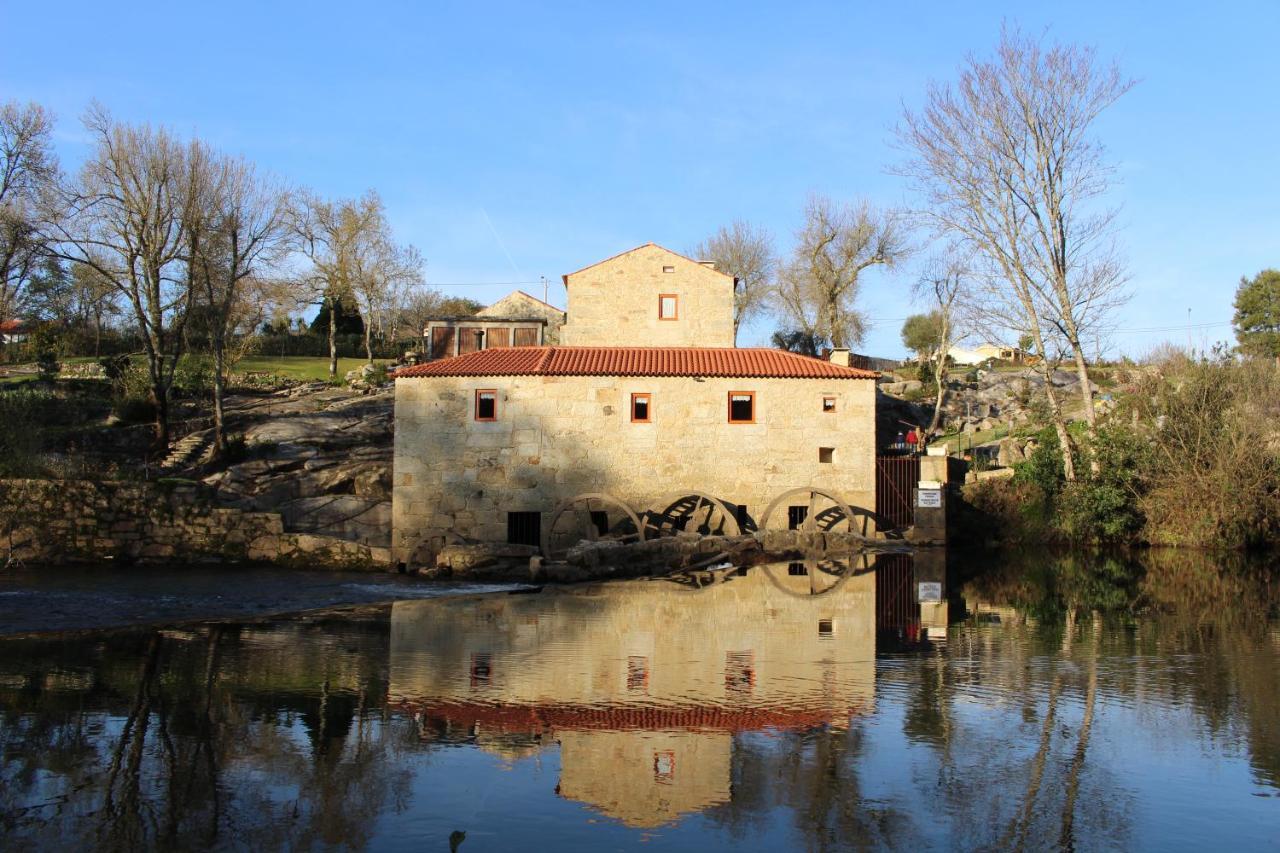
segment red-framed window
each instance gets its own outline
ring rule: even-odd
[[[496,389],[478,389],[475,393],[475,420],[483,422],[496,421],[498,405]]]
[[[633,393],[631,396],[631,422],[636,423],[650,423],[652,418],[652,397],[651,393]]]
[[[755,392],[747,391],[729,391],[728,396],[728,423],[750,424],[756,422],[756,407]]]
[[[678,295],[671,293],[661,293],[659,296],[658,316],[659,320],[670,321],[678,320],[679,316],[678,303]]]

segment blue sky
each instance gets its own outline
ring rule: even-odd
[[[898,157],[890,133],[903,104],[917,105],[929,79],[950,79],[967,52],[988,53],[1005,18],[1063,40],[1092,44],[1141,82],[1097,126],[1120,170],[1113,200],[1123,208],[1121,241],[1132,273],[1133,300],[1116,324],[1123,330],[1178,327],[1170,332],[1117,332],[1112,351],[1140,355],[1161,340],[1187,341],[1186,322],[1228,324],[1238,277],[1280,264],[1280,66],[1274,58],[1280,3],[1094,3],[749,4],[507,4],[61,3],[51,6],[0,0],[5,46],[0,53],[0,99],[36,100],[56,111],[63,165],[77,166],[87,151],[77,117],[95,97],[123,120],[161,123],[249,157],[287,180],[330,196],[356,195],[371,187],[383,194],[399,237],[423,250],[432,283],[551,281],[551,300],[563,304],[559,275],[649,240],[683,251],[735,217],[768,227],[786,251],[809,193],[892,206],[912,203],[902,180],[887,172]],[[901,354],[900,319],[910,312],[911,270],[866,276],[863,305],[878,322],[862,350],[881,355]],[[488,302],[513,287],[441,287]],[[1192,329],[1195,345],[1231,337],[1229,325]],[[749,329],[743,343],[765,342],[772,323]]]

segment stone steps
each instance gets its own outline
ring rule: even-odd
[[[161,469],[167,471],[176,471],[191,467],[201,461],[211,448],[214,440],[214,433],[212,429],[190,433],[171,447],[170,452],[160,464]]]

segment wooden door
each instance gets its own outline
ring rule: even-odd
[[[538,327],[518,327],[514,329],[514,346],[534,346],[538,345]]]
[[[486,328],[486,348],[511,347],[511,328],[503,326]]]
[[[483,334],[483,329],[476,327],[460,327],[458,331],[459,336],[458,355],[475,352],[480,349],[480,341]]]
[[[442,327],[438,326],[431,329],[431,342],[430,355],[432,359],[447,358],[453,356],[454,336],[454,329],[450,327]]]

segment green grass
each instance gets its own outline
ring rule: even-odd
[[[967,450],[971,447],[1006,437],[1010,432],[1007,426],[1002,425],[988,430],[981,430],[972,434],[955,433],[942,436],[932,442],[930,446],[946,444],[948,454],[958,454],[962,447]]]
[[[313,380],[328,381],[329,358],[325,357],[291,356],[253,356],[242,359],[233,369],[233,373],[268,373],[286,378],[307,381]],[[360,368],[367,363],[364,358],[339,358],[337,377],[341,380],[348,371]]]

